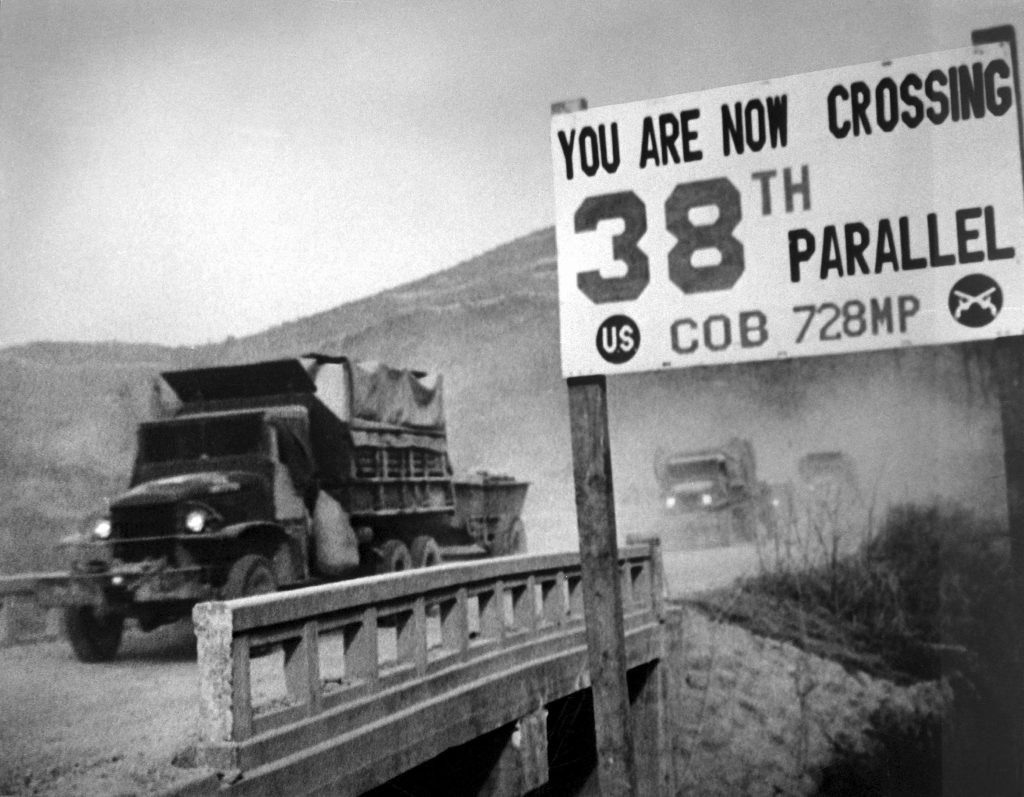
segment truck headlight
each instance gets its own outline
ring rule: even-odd
[[[196,533],[200,533],[206,528],[209,518],[207,512],[201,509],[192,509],[186,514],[184,522],[186,528],[191,532]]]
[[[671,495],[665,498],[665,503],[666,507],[670,509],[674,508],[676,504],[676,497]]]
[[[705,493],[701,495],[701,502],[703,506],[710,506],[713,502],[713,497],[710,493]]]
[[[104,518],[98,521],[93,528],[93,534],[96,538],[104,540],[110,537],[112,529],[111,523],[109,519]]]

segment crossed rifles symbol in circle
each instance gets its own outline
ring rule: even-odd
[[[954,290],[953,292],[959,302],[954,312],[954,317],[959,320],[961,315],[972,307],[977,306],[987,311],[994,318],[998,311],[991,299],[993,293],[997,290],[997,286],[992,286],[981,293],[976,295],[972,295],[959,290]]]

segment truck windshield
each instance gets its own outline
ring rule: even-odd
[[[718,460],[699,460],[698,461],[670,462],[667,468],[668,477],[675,482],[714,481],[725,477],[724,469]]]
[[[232,417],[200,418],[144,425],[140,430],[140,449],[141,459],[146,462],[161,462],[223,457],[259,453],[262,447],[263,431],[262,417],[258,415],[244,415]]]

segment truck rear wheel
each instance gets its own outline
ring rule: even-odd
[[[408,547],[398,539],[386,540],[377,551],[378,556],[377,573],[381,574],[404,571],[412,568],[412,558]]]
[[[428,535],[422,535],[414,538],[411,548],[411,558],[413,567],[417,568],[430,567],[441,564],[443,557],[440,547],[434,538]]]
[[[277,591],[277,583],[270,561],[264,556],[252,554],[247,554],[236,560],[232,565],[227,576],[223,592],[226,599],[231,599],[269,593]]]
[[[93,606],[75,606],[64,609],[63,624],[66,635],[76,656],[80,661],[91,663],[109,661],[115,657],[121,642],[125,617],[121,615],[107,614],[97,614]]]

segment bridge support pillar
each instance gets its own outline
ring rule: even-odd
[[[490,775],[478,793],[479,797],[517,797],[548,783],[547,710],[541,708],[500,732],[507,733],[507,740],[495,763]]]

